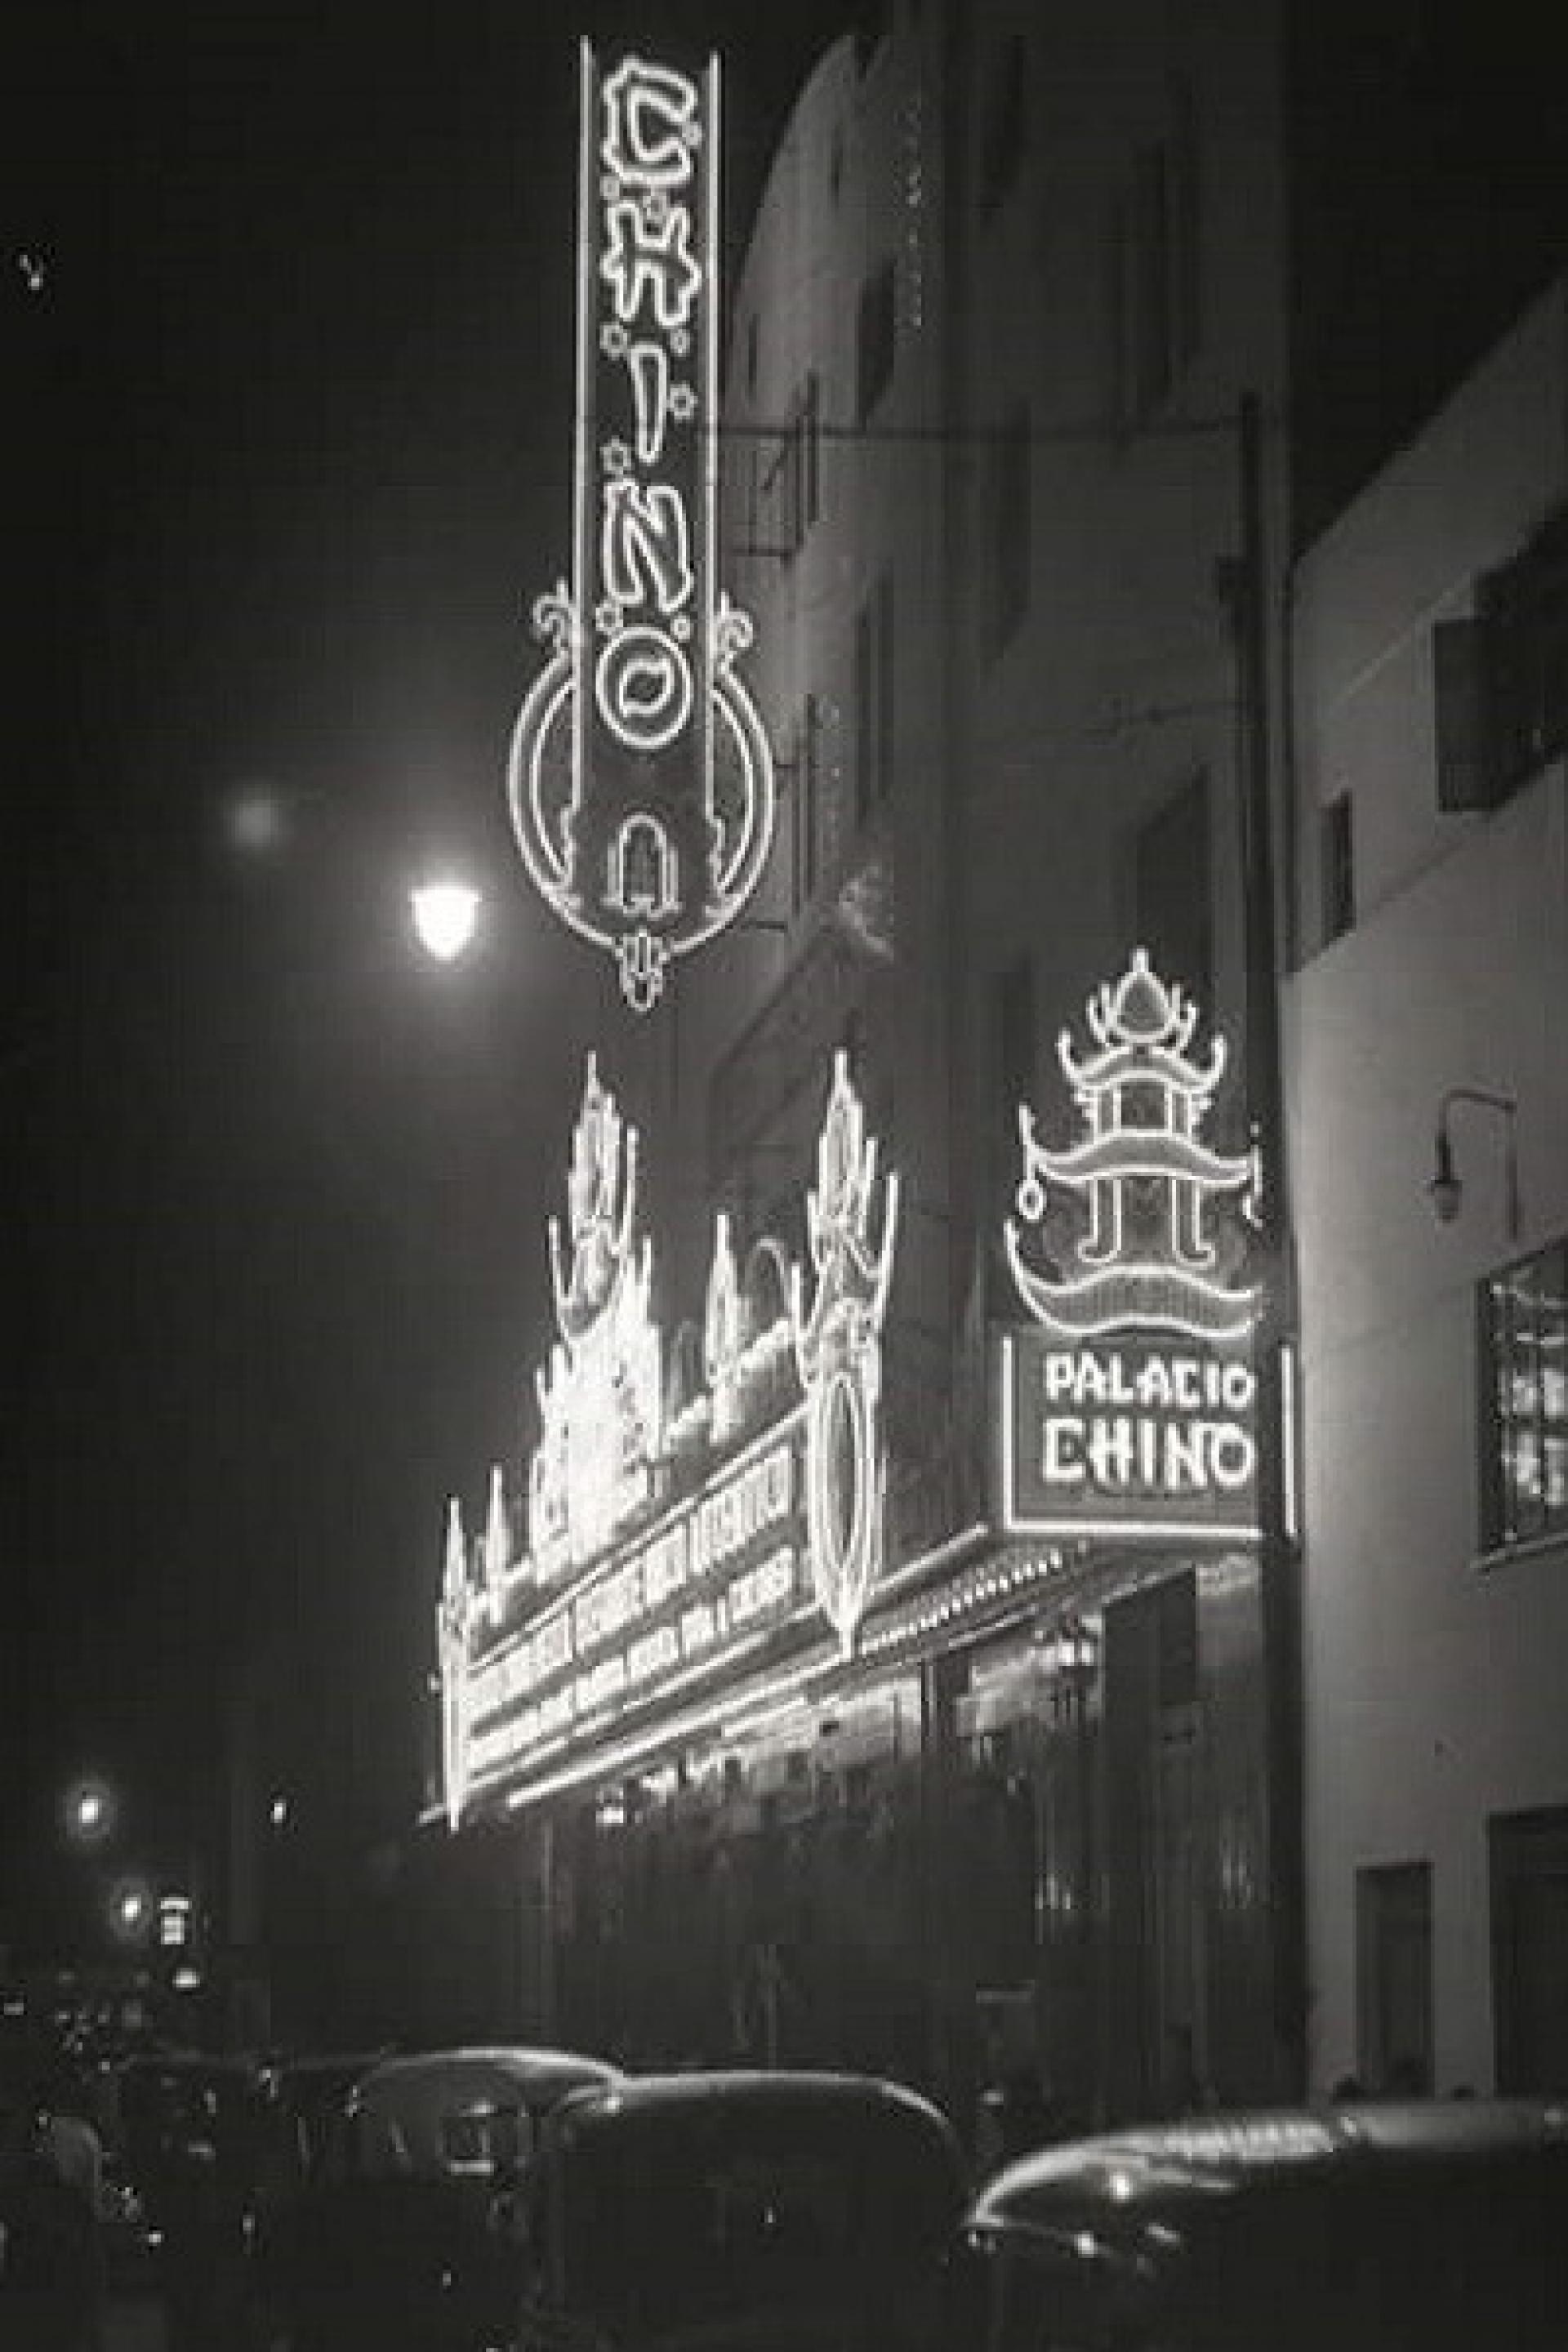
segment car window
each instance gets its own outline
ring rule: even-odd
[[[481,2106],[448,2113],[440,2119],[437,2137],[442,2167],[455,2173],[489,2176],[501,2169],[515,2167],[526,2153],[526,2124],[514,2108]]]
[[[962,2183],[944,2147],[900,2116],[789,2113],[741,2116],[715,2113],[633,2119],[574,2148],[561,2182],[562,2251],[570,2304],[619,2318],[634,2312],[645,2325],[717,2317],[765,2292],[771,2301],[824,2291],[861,2293],[874,2278],[907,2277],[920,2259],[936,2260],[956,2219]],[[603,2258],[609,2244],[618,2251],[613,2268]]]

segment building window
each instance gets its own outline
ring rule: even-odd
[[[760,344],[760,315],[752,314],[748,321],[746,334],[746,375],[748,397],[755,397],[759,379],[761,349]]]
[[[891,575],[884,572],[858,612],[856,633],[856,719],[857,730],[856,811],[858,824],[864,824],[875,807],[890,794],[893,777],[893,597]]]
[[[1556,515],[1519,558],[1484,585],[1481,600],[1496,797],[1510,793],[1568,746],[1568,510]]]
[[[1438,623],[1432,633],[1438,807],[1446,812],[1494,808],[1568,748],[1568,508],[1553,515],[1518,557],[1479,583],[1475,618]]]
[[[1348,792],[1341,792],[1321,812],[1322,934],[1325,944],[1338,939],[1352,927],[1355,911],[1352,799]]]
[[[984,628],[986,651],[994,656],[1007,644],[1026,612],[1030,597],[1032,564],[1032,454],[1029,414],[1026,404],[1020,404],[988,446],[986,531],[991,556],[985,577]]]
[[[792,425],[796,488],[795,506],[800,536],[802,540],[820,516],[820,458],[821,438],[820,383],[816,372],[808,372],[797,402]]]
[[[980,160],[980,211],[983,221],[991,219],[1017,184],[1026,144],[1026,52],[1023,35],[1015,32],[994,53],[982,127]]]
[[[1173,100],[1166,136],[1136,151],[1128,175],[1113,195],[1110,215],[1109,289],[1112,412],[1122,429],[1134,429],[1159,410],[1169,398],[1198,348],[1200,270],[1197,149],[1189,101],[1183,92]]]
[[[1431,2090],[1433,2067],[1432,1878],[1430,1863],[1424,1861],[1362,1869],[1356,1873],[1358,2033],[1357,2071],[1363,2087],[1373,2094],[1392,2092],[1418,2095]]]
[[[1201,769],[1159,805],[1138,827],[1132,844],[1133,927],[1136,943],[1145,949],[1162,979],[1179,982],[1205,1009],[1214,1005],[1214,930],[1209,778]]]
[[[858,312],[857,351],[857,421],[863,426],[869,421],[891,378],[894,359],[896,318],[896,270],[890,257],[879,268],[862,289]]]
[[[796,397],[791,420],[783,431],[757,439],[749,551],[786,560],[798,552],[820,511],[820,400],[818,378],[812,373]]]
[[[1486,1549],[1568,1532],[1568,1242],[1561,1241],[1484,1280],[1480,1287],[1479,1343],[1481,1539]]]

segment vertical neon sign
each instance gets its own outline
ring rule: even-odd
[[[626,1002],[643,1012],[660,998],[668,964],[732,922],[751,896],[771,844],[775,800],[771,751],[753,701],[733,665],[752,641],[752,623],[717,583],[717,278],[719,68],[711,59],[702,81],[630,54],[604,73],[587,43],[582,48],[577,388],[573,579],[538,601],[533,624],[549,654],[520,711],[509,760],[508,795],[514,832],[530,877],[565,923],[615,956]]]

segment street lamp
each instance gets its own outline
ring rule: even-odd
[[[1517,1154],[1517,1103],[1512,1097],[1489,1090],[1461,1086],[1447,1089],[1440,1101],[1435,1134],[1434,1172],[1427,1188],[1434,1214],[1440,1223],[1450,1223],[1458,1216],[1464,1188],[1455,1164],[1450,1129],[1452,1110],[1460,1102],[1496,1112],[1503,1122],[1505,1229],[1510,1244],[1519,1239],[1521,1214]]]
[[[86,1846],[102,1845],[110,1837],[115,1825],[116,1803],[113,1790],[98,1778],[86,1778],[72,1784],[66,1791],[63,1800],[63,1812],[66,1833],[73,1843]]]
[[[111,1892],[109,1908],[110,1924],[116,1937],[124,1943],[141,1943],[149,1933],[153,1920],[153,1897],[147,1885],[142,1880],[132,1878],[121,1881]]]
[[[409,900],[416,934],[426,952],[437,962],[453,962],[464,954],[475,937],[480,905],[479,894],[466,883],[445,879],[419,885],[409,891]]]

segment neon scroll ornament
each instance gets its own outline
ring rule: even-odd
[[[469,1717],[469,1660],[474,1606],[459,1505],[454,1497],[448,1507],[442,1584],[437,1614],[437,1641],[441,1717],[442,1791],[448,1826],[455,1831],[460,1822],[467,1793]]]
[[[522,703],[510,746],[507,788],[513,830],[530,878],[571,929],[615,956],[626,1001],[645,1012],[662,995],[668,965],[732,923],[751,897],[771,845],[774,814],[773,764],[763,726],[734,664],[752,641],[752,624],[717,584],[717,277],[719,68],[711,59],[703,82],[629,54],[603,74],[588,44],[582,48],[577,389],[573,578],[539,600],[532,616],[548,657]]]
[[[877,1426],[881,1379],[881,1334],[892,1268],[900,1195],[896,1173],[887,1179],[881,1240],[873,1243],[870,1227],[876,1185],[877,1145],[866,1136],[863,1112],[842,1053],[835,1056],[832,1087],[819,1142],[817,1182],[806,1200],[808,1240],[816,1286],[809,1311],[804,1310],[801,1269],[792,1268],[791,1306],[797,1363],[806,1399],[807,1519],[812,1578],[817,1599],[847,1657],[881,1559],[886,1463]]]
[[[1215,1340],[1244,1338],[1257,1318],[1258,1288],[1237,1282],[1205,1230],[1209,1205],[1231,1200],[1247,1210],[1258,1190],[1256,1153],[1225,1157],[1205,1146],[1199,1133],[1226,1066],[1226,1042],[1216,1036],[1202,1063],[1189,1052],[1199,1016],[1179,986],[1162,983],[1141,948],[1119,982],[1101,987],[1089,1002],[1086,1019],[1095,1050],[1080,1056],[1065,1029],[1058,1040],[1058,1059],[1089,1129],[1084,1140],[1055,1152],[1039,1141],[1028,1106],[1017,1110],[1025,1169],[1015,1196],[1020,1219],[1044,1228],[1052,1187],[1087,1209],[1087,1227],[1058,1249],[1067,1269],[1041,1270],[1026,1262],[1018,1220],[1007,1220],[1004,1244],[1021,1300],[1039,1324],[1082,1339],[1132,1327]]]

